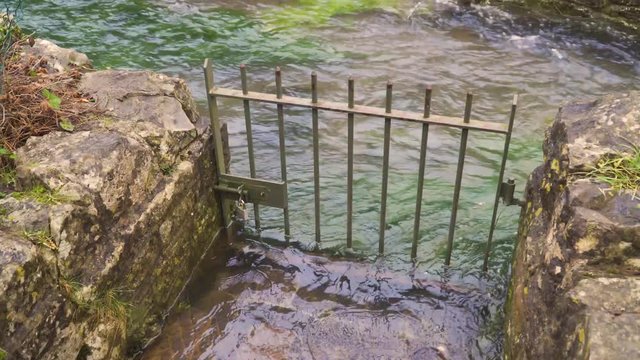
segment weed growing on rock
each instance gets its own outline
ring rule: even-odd
[[[612,155],[606,156],[600,159],[592,170],[586,173],[586,176],[607,184],[615,191],[631,190],[633,199],[637,197],[640,190],[640,147],[633,146],[630,152],[622,152]]]
[[[15,199],[19,200],[28,199],[32,199],[39,203],[47,205],[53,205],[62,203],[68,200],[65,196],[61,195],[55,190],[50,190],[41,185],[37,185],[26,191],[20,192],[15,192],[11,194]]]
[[[53,239],[47,232],[42,230],[34,231],[30,231],[24,230],[22,234],[26,239],[30,241],[36,245],[45,247],[55,252],[59,251],[58,250],[58,246]]]

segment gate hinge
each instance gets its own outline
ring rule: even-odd
[[[502,199],[504,204],[508,206],[514,205],[523,206],[524,202],[520,199],[514,198],[514,193],[516,184],[514,179],[508,179],[507,182],[502,182],[500,189],[500,196]]]
[[[287,188],[284,182],[269,181],[244,177],[225,174],[220,175],[219,185],[215,186],[215,190],[228,194],[232,194],[232,197],[237,198],[241,196],[244,202],[264,205],[283,209],[288,207],[287,196]]]

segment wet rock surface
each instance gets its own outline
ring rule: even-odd
[[[206,124],[198,115],[189,91],[182,80],[148,72],[100,71],[83,74],[79,91],[95,98],[98,113],[71,132],[56,132],[30,139],[17,153],[17,192],[0,200],[0,348],[6,350],[10,359],[118,359],[133,354],[145,341],[159,332],[159,325],[220,229],[219,207],[213,189],[215,173],[212,142]],[[69,62],[77,61],[81,66],[86,56],[37,41],[32,51],[41,51],[64,71]]]
[[[204,291],[195,295],[190,307],[169,321],[161,336],[144,354],[143,359],[172,359],[195,358],[238,359],[496,359],[498,348],[484,336],[488,320],[495,301],[481,286],[466,281],[464,286],[455,281],[421,272],[408,272],[389,269],[384,264],[335,259],[304,253],[294,248],[276,249],[259,243],[237,243],[219,266],[223,271],[203,271],[209,274],[198,280],[201,284],[209,282]]]
[[[640,330],[640,292],[638,288],[640,281],[640,198],[632,191],[612,192],[607,185],[586,177],[585,172],[594,166],[601,157],[618,152],[630,152],[632,146],[640,146],[640,92],[612,95],[595,100],[573,102],[563,108],[548,131],[544,145],[545,162],[531,174],[526,191],[526,207],[523,211],[520,232],[514,258],[512,278],[507,304],[505,359],[584,358],[597,359],[640,358],[639,338]]]

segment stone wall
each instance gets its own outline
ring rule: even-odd
[[[585,173],[604,156],[618,152],[630,152],[633,145],[640,146],[640,91],[608,96],[595,100],[573,102],[562,108],[548,132],[543,146],[545,162],[530,175],[526,190],[526,206],[523,210],[507,302],[505,359],[640,359],[640,248],[640,193],[611,191],[607,184],[586,178]]]
[[[97,112],[71,132],[56,132],[30,139],[17,153],[18,192],[0,200],[0,347],[8,353],[10,359],[117,359],[130,355],[159,332],[162,321],[187,282],[193,270],[221,232],[220,204],[213,190],[215,179],[214,145],[207,124],[200,116],[183,80],[145,71],[107,71],[85,72],[78,90],[95,100]],[[59,61],[66,53],[50,43],[38,42],[44,57],[63,71],[73,61]]]

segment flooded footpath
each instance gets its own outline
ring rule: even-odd
[[[470,359],[489,359],[499,357],[499,344],[491,339],[490,318],[500,300],[485,290],[480,279],[475,281],[449,278],[445,275],[431,275],[416,268],[409,271],[389,268],[383,261],[372,263],[307,254],[294,247],[282,249],[251,241],[242,241],[214,254],[208,268],[204,269],[195,283],[206,288],[192,289],[187,296],[189,304],[169,321],[162,334],[144,354],[143,359]]]

